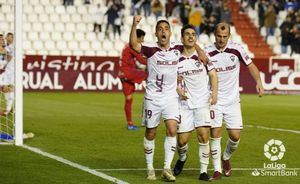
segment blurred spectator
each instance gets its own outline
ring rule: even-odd
[[[69,5],[73,6],[74,4],[74,0],[63,0],[63,5],[65,6],[69,6]]]
[[[294,53],[299,54],[300,52],[300,46],[299,48],[300,42],[300,30],[296,27],[298,26],[294,25],[291,31],[292,35],[291,49],[292,51],[291,50],[291,55]]]
[[[166,4],[165,5],[165,13],[167,18],[171,16],[172,16],[173,10],[175,8],[176,4],[176,0],[167,0]]]
[[[204,0],[204,3],[203,1],[202,6],[205,10],[205,17],[208,18],[210,17],[213,11],[213,7],[212,3],[208,0]]]
[[[291,21],[291,17],[287,16],[285,20],[280,26],[282,40],[281,41],[281,52],[283,53],[287,53],[287,48],[290,44],[291,46],[291,29],[293,26],[292,22]]]
[[[258,4],[258,11],[259,27],[259,32],[264,25],[265,19],[266,5],[266,1],[264,0],[260,0]]]
[[[84,0],[84,3],[83,4],[87,5],[92,3],[89,1],[91,0]]]
[[[144,15],[146,17],[151,15],[151,0],[141,0],[143,1],[141,6],[143,7]]]
[[[204,28],[203,28],[206,33],[206,34],[211,35],[209,34],[213,33],[214,30],[216,25],[217,25],[218,22],[216,21],[216,17],[212,14],[208,20],[206,21],[205,26]]]
[[[265,14],[265,20],[264,25],[266,28],[266,41],[269,35],[273,36],[274,35],[274,31],[276,27],[276,16],[274,8],[272,4],[271,3],[268,7],[268,8]]]
[[[7,51],[5,47],[6,43],[5,45],[5,42],[3,34],[0,34],[0,72],[2,73],[4,70],[5,66],[7,63]]]
[[[114,2],[117,7],[117,16],[118,14],[117,18],[116,18],[114,23],[116,28],[116,32],[118,32],[118,35],[121,36],[121,26],[123,25],[124,13],[125,5],[120,1],[122,0],[115,0]]]
[[[191,8],[191,10],[189,16],[189,24],[194,26],[195,28],[195,30],[198,38],[199,34],[200,36],[200,28],[202,21],[202,12],[204,12],[204,10],[201,10],[201,8],[199,4],[199,2],[194,2]]]
[[[228,3],[224,4],[223,8],[221,8],[221,11],[220,22],[225,22],[231,24],[232,24],[232,18],[230,9],[229,9],[227,4]]]
[[[189,24],[188,23],[188,18],[191,7],[188,0],[184,0],[180,3],[179,7],[180,5],[180,18],[183,25]]]
[[[153,0],[151,9],[157,20],[158,18],[158,17],[162,16],[163,6],[161,2],[159,1],[161,0]]]
[[[102,33],[102,26],[104,15],[101,10],[101,5],[99,4],[97,4],[97,7],[95,11],[92,16],[94,24],[94,28],[93,31],[96,32],[97,32],[98,29],[100,33],[101,31]]]
[[[285,6],[285,10],[287,10],[294,9],[292,10],[297,11],[299,7],[298,6],[298,2],[295,0],[287,0]]]
[[[108,31],[110,26],[112,27],[114,35],[115,36],[117,31],[116,20],[119,16],[119,10],[116,4],[114,2],[106,12],[105,15],[107,15],[107,23],[106,27],[105,32],[106,37],[110,36],[109,35]]]
[[[131,0],[131,15],[135,15],[136,14],[140,15],[141,11],[141,6],[143,2],[143,0]]]

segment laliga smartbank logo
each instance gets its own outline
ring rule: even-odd
[[[276,162],[279,161],[283,158],[286,151],[286,149],[282,141],[273,139],[270,140],[264,144],[264,153],[265,157],[269,159],[272,162],[267,163],[263,163],[263,168],[259,168],[255,169],[252,173],[253,176],[297,176],[298,174],[299,173],[295,170],[298,168],[287,168],[285,163],[280,163]]]
[[[264,146],[264,154],[270,161],[274,161],[281,160],[283,157],[286,150],[284,145],[283,145],[282,141],[278,140],[270,139]]]

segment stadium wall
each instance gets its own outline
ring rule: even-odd
[[[119,57],[90,57],[86,56],[82,57],[70,56],[53,56],[27,55],[24,57],[23,68],[23,82],[24,90],[29,91],[103,91],[107,92],[114,91],[121,91],[122,87],[120,79],[118,78],[119,62]],[[282,94],[300,94],[300,72],[297,73],[295,61],[292,59],[283,59],[271,58],[269,59],[254,59],[255,63],[261,72],[263,83],[267,93]],[[256,93],[255,84],[246,67],[242,65],[240,77],[240,91],[243,93]],[[142,91],[143,89],[142,85],[136,85],[137,91]]]

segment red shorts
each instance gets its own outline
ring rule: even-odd
[[[132,94],[135,90],[135,84],[133,83],[140,83],[146,79],[148,74],[144,71],[136,69],[127,69],[122,71],[125,72],[120,77],[122,82],[123,88],[123,94],[127,96]]]

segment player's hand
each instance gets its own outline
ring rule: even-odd
[[[209,101],[210,105],[216,105],[217,101],[217,93],[214,93],[210,96]]]
[[[140,15],[134,15],[133,18],[133,25],[138,25],[142,18]]]
[[[199,59],[204,63],[202,64],[207,65],[209,61],[209,58],[208,58],[203,50],[202,49],[199,55],[198,54],[198,59]]]
[[[183,89],[178,87],[177,90],[177,92],[180,98],[180,100],[187,100],[188,99],[187,92]]]
[[[261,97],[262,97],[264,93],[264,89],[262,85],[263,84],[257,84],[256,87],[257,92],[260,98]]]

